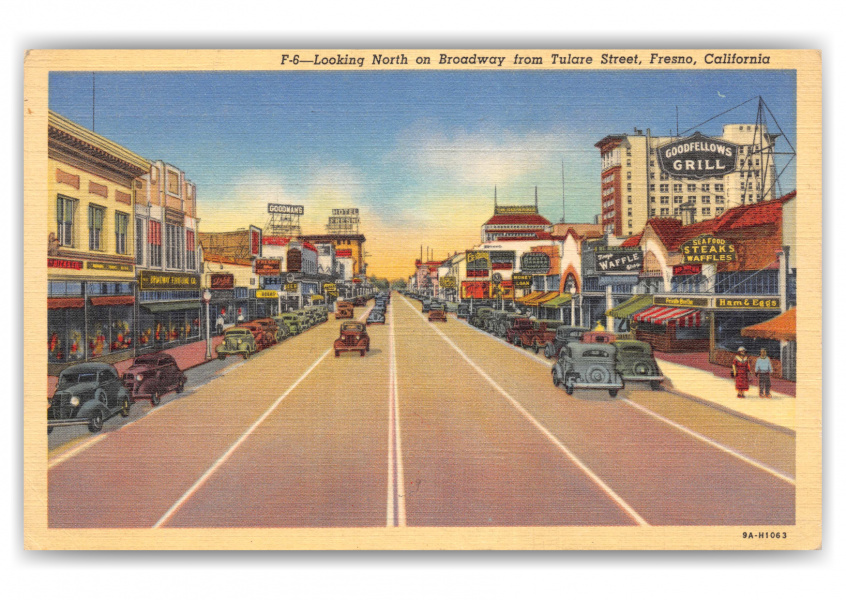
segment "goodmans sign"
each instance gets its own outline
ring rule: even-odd
[[[683,178],[704,179],[728,174],[736,170],[738,145],[721,140],[704,136],[697,131],[692,136],[663,145],[656,150],[661,170],[674,177]]]

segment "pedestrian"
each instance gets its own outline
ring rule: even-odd
[[[759,397],[771,398],[771,376],[773,369],[771,361],[767,354],[766,349],[762,348],[759,356],[756,360],[754,372],[758,378],[759,392]]]
[[[238,324],[240,324],[244,322],[244,316],[240,307],[238,310],[237,319],[236,319]]]
[[[738,398],[745,398],[745,391],[749,389],[749,380],[750,366],[746,352],[744,347],[740,347],[732,363],[732,374],[735,379],[735,383]]]
[[[218,335],[222,335],[224,327],[225,323],[222,312],[221,314],[219,314],[216,320],[216,327]]]

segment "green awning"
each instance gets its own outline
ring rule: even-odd
[[[636,295],[627,300],[606,312],[606,314],[615,318],[622,319],[628,318],[635,313],[653,305],[653,295]]]
[[[568,304],[572,299],[572,295],[568,293],[563,293],[552,299],[539,305],[542,306],[540,307],[555,309],[559,308],[563,305]]]
[[[143,308],[153,313],[157,313],[181,310],[196,310],[201,307],[201,303],[198,301],[176,301],[172,302],[159,302],[139,305]]]

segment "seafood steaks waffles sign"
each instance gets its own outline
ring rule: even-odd
[[[661,146],[656,150],[661,170],[671,176],[681,178],[704,179],[728,174],[736,171],[738,145],[721,140],[704,136],[697,131],[691,136]]]

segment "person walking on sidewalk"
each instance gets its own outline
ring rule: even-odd
[[[740,347],[732,363],[732,374],[735,379],[735,383],[738,398],[745,398],[745,391],[749,389],[749,381],[750,365],[744,347]]]
[[[771,374],[773,371],[772,363],[767,355],[766,349],[761,348],[760,355],[756,360],[754,372],[758,378],[759,390],[759,397],[771,398]]]
[[[217,333],[218,335],[222,335],[225,323],[222,313],[217,316],[216,325]]]

